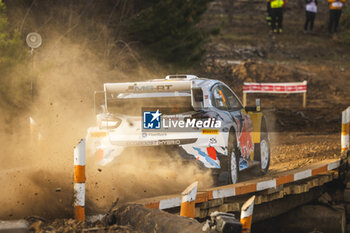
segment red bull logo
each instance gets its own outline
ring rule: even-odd
[[[239,138],[239,141],[241,152],[242,157],[248,160],[249,160],[250,155],[254,150],[254,146],[251,134],[249,130],[247,128],[247,121],[246,119],[243,123],[243,127],[242,132]]]

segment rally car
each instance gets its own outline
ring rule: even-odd
[[[130,148],[141,148],[141,152],[148,148],[169,148],[165,151],[176,151],[181,159],[192,161],[207,169],[212,169],[214,175],[218,180],[226,179],[229,184],[238,182],[240,172],[253,166],[263,174],[268,171],[270,160],[269,138],[267,132],[266,121],[262,113],[255,107],[243,107],[241,102],[237,96],[227,85],[220,81],[202,78],[192,75],[169,75],[164,79],[156,79],[148,81],[120,83],[104,83],[104,91],[95,92],[95,100],[98,94],[102,94],[103,104],[97,104],[97,126],[88,128],[87,139],[101,166],[113,163],[121,156],[128,156],[126,152]]]

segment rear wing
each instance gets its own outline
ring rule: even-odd
[[[140,98],[146,98],[151,95],[161,97],[170,94],[176,98],[178,96],[182,96],[186,95],[191,96],[191,104],[194,109],[197,110],[208,107],[209,105],[207,97],[203,97],[209,94],[204,95],[207,91],[198,86],[195,80],[163,80],[156,80],[141,82],[112,83],[105,83],[104,85],[105,109],[108,109],[108,101],[112,99],[119,98],[126,95],[131,96],[136,96],[136,95]]]
[[[177,92],[190,91],[191,89],[191,81],[166,81],[162,80],[164,81],[156,81],[138,82],[116,83],[105,83],[104,86],[104,91],[107,93],[139,93],[162,92]]]

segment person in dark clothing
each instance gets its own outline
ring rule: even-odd
[[[306,20],[304,26],[304,32],[307,33],[308,31],[308,27],[310,24],[310,32],[314,32],[313,31],[314,20],[317,12],[317,7],[318,3],[317,0],[305,0],[306,4]]]
[[[329,25],[328,30],[329,28],[329,33],[332,34],[333,30],[333,25],[334,27],[334,32],[337,33],[337,30],[338,26],[342,11],[342,7],[343,8],[346,1],[347,0],[328,0],[330,11]]]
[[[271,11],[271,15],[272,21],[271,23],[272,31],[276,33],[282,33],[283,12],[283,9],[285,5],[285,0],[270,0]]]
[[[329,33],[332,34],[333,30],[333,24],[334,26],[334,32],[337,33],[337,30],[338,26],[342,11],[340,10],[330,10],[329,26],[328,30],[329,28]]]
[[[282,32],[283,14],[283,8],[274,8],[271,13],[272,19],[271,25],[272,27],[273,32]]]

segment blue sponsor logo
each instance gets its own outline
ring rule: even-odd
[[[147,111],[143,112],[143,128],[146,129],[160,129],[161,127],[161,112],[159,112],[159,108],[157,111]]]

